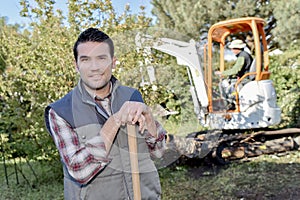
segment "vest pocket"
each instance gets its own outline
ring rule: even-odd
[[[89,124],[84,126],[76,128],[76,130],[75,130],[78,136],[79,141],[84,144],[86,141],[94,137],[99,135],[101,129],[101,125],[99,124]]]
[[[80,195],[82,200],[120,200],[127,199],[127,196],[125,191],[126,189],[124,186],[122,179],[123,179],[123,174],[121,173],[119,174],[115,174],[110,176],[104,177],[98,177],[96,178],[91,182],[87,185],[81,189],[81,193]]]

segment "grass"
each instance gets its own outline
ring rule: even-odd
[[[161,170],[161,180],[164,194],[163,199],[196,199],[202,200],[209,199],[228,200],[241,199],[257,199],[261,200],[266,199],[278,200],[287,199],[298,199],[300,195],[300,151],[294,151],[282,156],[274,155],[268,155],[260,156],[250,160],[244,161],[239,161],[232,163],[227,166],[201,165],[185,167],[175,167]]]
[[[257,199],[261,200],[268,199],[276,200],[289,199],[297,199],[300,195],[300,151],[294,151],[283,154],[271,155],[266,155],[246,160],[235,161],[225,166],[219,166],[203,161],[196,161],[179,165],[174,164],[168,167],[159,170],[163,194],[163,200],[201,200],[214,200]],[[63,199],[63,188],[61,168],[59,162],[53,163],[49,165],[49,163],[37,162],[31,164],[37,176],[35,177],[29,166],[25,162],[17,163],[19,169],[18,174],[19,183],[17,185],[13,162],[8,164],[9,186],[6,183],[4,173],[3,163],[1,163],[0,173],[1,189],[1,194],[0,199],[7,200],[21,200],[44,199],[59,200]],[[21,170],[26,179],[20,174]]]
[[[187,121],[183,119],[178,121],[167,120],[163,119],[158,119],[158,120],[163,126],[166,131],[170,134],[178,136],[185,137],[190,133],[204,130],[203,126],[200,125],[199,121],[196,117],[195,115],[192,115],[188,117],[189,120]]]
[[[26,163],[26,162],[16,159],[16,169],[13,162],[6,163],[7,168],[8,182],[5,177],[4,165],[1,161],[0,176],[0,186],[1,194],[0,199],[7,200],[31,200],[35,199],[38,200],[40,199],[63,200],[63,180],[62,173],[59,166],[62,165],[58,162],[51,163],[47,162],[34,162]]]

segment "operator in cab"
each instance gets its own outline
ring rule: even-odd
[[[251,65],[253,61],[252,55],[243,49],[247,46],[246,45],[242,40],[238,39],[236,39],[231,42],[229,46],[228,46],[235,55],[237,58],[235,64],[230,68],[222,72],[218,71],[215,72],[216,75],[218,75],[223,78],[220,88],[222,96],[228,100],[234,98],[234,88],[235,84],[239,78],[241,78],[245,73],[249,72]],[[229,108],[234,110],[234,107]]]

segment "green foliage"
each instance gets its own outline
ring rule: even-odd
[[[286,1],[288,2],[277,0],[273,0],[275,1],[270,1],[271,5],[274,9],[273,10],[274,17],[276,18],[276,27],[272,30],[274,37],[275,35],[274,40],[276,40],[279,44],[282,49],[287,49],[291,47],[292,46],[299,49],[300,41],[300,11],[299,13],[300,7],[300,1],[298,0],[294,0]]]
[[[172,117],[174,123],[182,124],[192,119],[190,118],[195,118],[195,114],[193,109],[193,105],[190,92],[189,91],[189,81],[186,67],[177,65],[173,59],[169,58],[169,63],[166,63],[166,65],[159,65],[157,68],[158,73],[157,78],[159,83],[165,85],[169,92],[168,94],[172,96],[172,98],[169,97],[167,98],[166,107],[174,111],[179,111],[180,115],[169,116],[172,122]],[[167,72],[169,73],[162,73]]]
[[[130,13],[130,6],[128,5],[126,6],[124,11],[120,15],[116,13],[111,0],[96,0],[92,1],[80,0],[68,0],[68,22],[71,27],[78,32],[79,31],[91,26],[94,27],[101,27],[102,30],[108,34],[111,35],[125,31],[144,28],[149,26],[152,20],[153,19],[145,17],[144,7],[142,6],[140,7],[141,11],[140,14],[136,15]]]
[[[152,3],[154,7],[152,11],[157,18],[157,25],[162,28],[172,29],[180,33],[184,33],[192,38],[196,39],[209,29],[211,25],[222,20],[241,17],[248,17],[252,16],[264,18],[267,22],[266,33],[268,35],[270,46],[279,47],[283,49],[289,48],[289,44],[293,43],[295,46],[299,46],[300,31],[300,17],[299,13],[300,7],[300,0],[292,0],[287,2],[278,0],[236,0],[232,1],[224,0],[213,0],[209,1],[201,0],[179,0],[153,0]]]
[[[35,199],[40,199],[63,200],[63,177],[61,166],[59,162],[41,162],[43,161],[35,162],[29,162],[27,163],[22,160],[16,159],[16,165],[12,162],[6,163],[6,167],[8,176],[8,186],[4,177],[5,173],[1,165],[0,172],[2,176],[0,177],[1,183],[1,199],[6,200],[26,199],[30,200]],[[34,169],[34,171],[31,170]]]
[[[3,42],[4,37],[3,32],[4,29],[7,29],[11,31],[15,31],[15,32],[21,27],[17,24],[13,25],[7,25],[7,18],[5,17],[1,17],[0,15],[0,41],[1,45],[4,41]],[[2,48],[0,48],[0,73],[4,72],[5,68],[6,68],[6,64],[5,62],[6,58],[4,54],[5,54],[6,48],[4,47]]]
[[[297,50],[286,51],[284,54],[272,57],[270,61],[270,69],[272,73],[271,79],[274,80],[278,99],[278,103],[282,110],[282,121],[281,126],[300,126],[300,95],[299,97],[300,91],[300,53],[299,49]]]
[[[193,105],[191,99],[191,95],[189,91],[190,82],[189,82],[187,70],[185,66],[179,66],[176,61],[172,56],[150,48],[155,41],[159,41],[159,38],[164,37],[187,41],[188,37],[171,30],[158,28],[149,27],[149,28],[127,31],[125,35],[119,34],[117,38],[113,38],[117,47],[122,47],[116,50],[120,66],[126,66],[127,71],[118,66],[114,73],[125,85],[129,85],[139,89],[146,103],[151,106],[155,107],[157,104],[160,105],[169,111],[176,111],[178,114],[167,116],[164,121],[168,124],[176,125],[178,127],[183,126],[188,122],[196,118],[195,114],[193,110]],[[137,49],[135,38],[137,31],[144,34],[152,36],[152,40],[148,41],[144,41],[141,48]],[[153,78],[151,79],[149,75],[149,68],[153,69]],[[126,40],[126,46],[121,44]],[[189,129],[195,130],[195,125]],[[172,128],[170,125],[168,132],[170,129],[174,133]]]
[[[157,22],[158,26],[164,28],[173,29],[178,32],[186,34],[192,38],[197,39],[203,32],[207,32],[211,25],[222,20],[233,18],[251,16],[259,16],[263,18],[268,17],[270,13],[270,8],[267,1],[255,0],[257,1],[249,0],[238,0],[234,1],[222,0],[210,0],[212,1],[201,0],[156,0],[151,1],[154,7],[152,12],[157,18]]]
[[[74,83],[75,74],[72,66],[71,51],[71,46],[69,42],[71,39],[66,28],[62,27],[54,21],[50,21],[38,25],[36,24],[33,28],[32,34],[26,35],[25,33],[21,34],[4,28],[3,35],[3,44],[2,48],[5,48],[6,65],[6,69],[1,78],[0,95],[4,103],[3,109],[1,113],[1,120],[4,124],[3,127],[12,138],[11,143],[22,155],[31,159],[36,159],[42,157],[46,157],[52,154],[52,150],[46,147],[53,143],[44,128],[44,123],[43,112],[47,104],[57,99],[70,90]]]

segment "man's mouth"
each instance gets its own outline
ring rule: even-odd
[[[99,78],[103,75],[101,74],[92,74],[88,76],[91,78]]]

